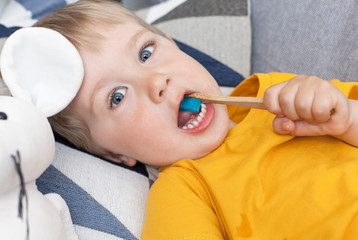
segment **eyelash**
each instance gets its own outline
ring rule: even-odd
[[[115,87],[109,95],[108,100],[108,109],[111,110],[115,109],[119,106],[121,105],[122,101],[118,104],[114,106],[113,105],[112,101],[114,96],[118,90],[123,89],[121,88],[126,88],[124,87],[117,87],[116,89]],[[126,90],[127,92],[127,89]]]
[[[152,47],[154,48],[152,53],[151,56],[153,55],[155,50],[156,44],[157,43],[153,40],[146,42],[141,48],[139,52],[138,57],[139,61],[142,62],[141,59],[141,54],[144,49],[150,46],[154,46]]]

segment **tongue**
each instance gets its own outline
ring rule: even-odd
[[[196,117],[196,113],[187,111],[179,111],[178,118],[178,127],[182,127],[183,126],[191,120],[191,119]]]

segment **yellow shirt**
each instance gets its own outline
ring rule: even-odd
[[[358,239],[358,149],[330,136],[310,137],[296,137],[276,134],[271,126],[274,115],[264,110],[253,110],[237,107],[229,107],[230,118],[238,123],[229,133],[222,145],[213,152],[199,160],[184,159],[162,170],[150,191],[147,204],[146,218],[142,232],[142,239],[164,240],[177,239],[260,239],[290,240],[297,239]],[[233,95],[257,96],[262,97],[264,92],[270,85],[290,79],[295,75],[273,73],[253,75],[234,90]],[[336,80],[331,81],[351,98],[358,98],[358,85],[354,83],[343,83]]]

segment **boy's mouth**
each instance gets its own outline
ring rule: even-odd
[[[207,107],[205,103],[202,103],[199,112],[194,112],[184,111],[180,110],[178,114],[178,127],[184,130],[191,129],[193,129],[199,126],[202,121],[204,117],[207,112]]]

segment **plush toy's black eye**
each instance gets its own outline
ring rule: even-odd
[[[7,120],[7,116],[6,113],[2,112],[0,112],[0,120]]]

